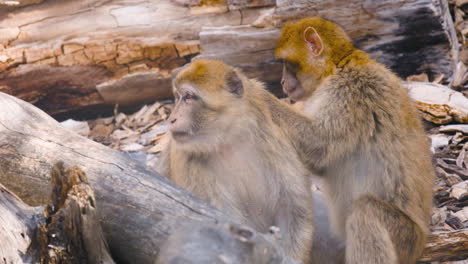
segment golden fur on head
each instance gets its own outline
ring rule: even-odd
[[[226,81],[226,75],[232,68],[221,61],[215,60],[199,59],[194,61],[187,67],[181,70],[178,74],[175,81],[177,86],[184,83],[190,83],[197,86],[203,86],[203,89],[207,91],[207,92],[211,92],[225,88]]]
[[[357,63],[366,63],[368,59],[365,53],[356,49],[347,35],[341,27],[329,21],[319,17],[313,17],[300,20],[296,23],[286,24],[283,28],[282,33],[278,41],[275,55],[277,58],[286,60],[298,64],[301,72],[312,72],[323,77],[331,75],[335,67],[341,67],[351,60]],[[314,28],[323,42],[324,46],[322,57],[326,58],[325,66],[321,65],[321,69],[319,73],[314,65],[309,63],[310,52],[304,39],[304,32],[309,27]]]

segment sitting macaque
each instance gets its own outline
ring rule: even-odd
[[[265,90],[263,84],[242,74],[240,70],[227,65],[219,61],[205,60],[196,60],[178,73],[173,82],[173,90],[176,100],[176,105],[169,119],[171,139],[167,148],[162,154],[158,171],[176,184],[208,202],[215,207],[233,216],[260,232],[268,233],[271,226],[279,227],[280,243],[288,255],[305,263],[309,263],[313,229],[311,192],[307,170],[300,160],[284,129],[274,122],[276,118],[274,108],[284,108],[296,115],[289,107]]]
[[[345,243],[345,260],[347,264],[397,264],[414,263],[421,254],[425,244],[432,201],[432,188],[434,173],[427,140],[415,108],[399,78],[384,66],[370,58],[366,53],[355,48],[343,29],[330,21],[315,17],[284,25],[275,55],[284,62],[282,82],[284,92],[292,99],[304,102],[304,113],[311,122],[296,127],[295,139],[304,139],[295,145],[302,160],[310,170],[314,171],[324,178],[332,229]],[[290,130],[286,135],[295,135]]]

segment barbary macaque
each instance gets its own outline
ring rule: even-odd
[[[324,19],[315,17],[284,25],[275,53],[276,57],[283,61],[282,83],[284,91],[291,99],[304,102],[304,113],[311,122],[304,125],[297,125],[295,138],[303,140],[295,143],[301,159],[309,168],[324,178],[332,231],[345,242],[345,260],[347,264],[379,264],[388,263],[397,264],[414,263],[421,254],[425,244],[432,201],[432,186],[434,174],[427,140],[415,108],[399,78],[383,65],[373,60],[364,52],[356,48],[341,27]]]
[[[288,255],[304,263],[309,263],[313,229],[311,190],[307,170],[300,160],[284,129],[272,120],[274,114],[272,106],[289,109],[289,105],[282,102],[265,90],[263,84],[253,79],[248,79],[240,70],[218,61],[206,60],[196,60],[179,72],[173,82],[173,89],[176,100],[176,105],[169,119],[171,139],[167,148],[162,154],[158,171],[176,184],[208,202],[215,207],[236,217],[259,232],[267,233],[271,226],[279,227],[280,243]]]

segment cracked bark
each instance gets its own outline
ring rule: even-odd
[[[280,84],[281,68],[279,62],[274,60],[273,52],[280,29],[283,24],[300,18],[318,15],[332,20],[343,26],[358,47],[370,53],[372,57],[388,66],[402,77],[424,72],[433,79],[444,73],[446,81],[451,81],[458,55],[457,42],[446,1],[422,0],[394,1],[346,0],[332,2],[312,0],[302,1],[242,0],[205,1],[139,1],[90,0],[86,1],[44,1],[38,4],[17,8],[0,9],[0,90],[32,103],[58,118],[82,117],[92,113],[112,110],[114,104],[131,107],[152,101],[171,97],[170,76],[173,70],[189,62],[195,56],[200,55],[210,58],[218,58],[243,69],[249,77],[256,78],[267,83],[269,88],[278,95],[282,95]],[[124,93],[110,98],[103,96],[97,87],[118,81],[127,82],[125,89],[112,90],[113,94]],[[136,72],[153,75],[144,83],[133,83],[123,79]],[[84,50],[67,53],[63,50],[64,45],[81,44]],[[50,74],[43,74],[35,68],[37,63],[49,70]],[[88,74],[81,75],[73,71],[77,66],[87,69]],[[96,68],[106,72],[105,76],[95,76],[91,74]],[[22,80],[31,80],[32,84],[25,89]],[[81,79],[87,79],[92,85],[83,87]],[[74,78],[64,74],[71,67]],[[35,76],[40,74],[42,81],[35,83]],[[215,7],[203,3],[216,2]]]

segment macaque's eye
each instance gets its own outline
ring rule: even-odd
[[[287,70],[293,73],[295,73],[299,71],[299,65],[296,63],[291,62],[287,61],[284,61],[284,62],[286,66]]]
[[[198,99],[198,96],[191,94],[187,94],[183,96],[182,99],[186,102],[193,101]]]

